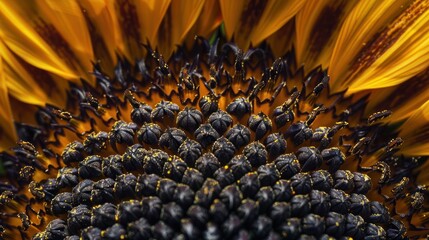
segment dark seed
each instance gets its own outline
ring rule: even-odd
[[[289,179],[301,171],[301,166],[298,160],[294,154],[283,154],[285,155],[280,155],[274,162],[276,167],[281,175],[281,177],[285,179]]]
[[[102,234],[103,239],[110,240],[118,240],[125,239],[126,235],[126,231],[122,226],[122,225],[117,223],[103,231]]]
[[[262,186],[271,186],[275,184],[280,177],[280,174],[273,163],[268,164],[262,165],[257,169],[259,179]]]
[[[202,148],[201,144],[193,140],[187,139],[180,145],[180,146],[178,150],[178,155],[186,162],[188,166],[193,166],[195,165],[195,161],[202,155]]]
[[[161,175],[164,167],[164,163],[169,160],[169,155],[163,151],[158,149],[151,149],[144,158],[143,163],[144,161],[144,166],[143,166],[145,173],[150,174],[154,174]]]
[[[201,98],[199,102],[199,106],[204,116],[208,116],[212,113],[218,110],[218,100],[212,96],[210,96],[206,95]]]
[[[221,137],[215,141],[212,147],[212,151],[215,156],[216,156],[218,160],[220,160],[223,165],[227,164],[232,158],[234,156],[236,149],[234,145],[228,139],[224,137]]]
[[[209,124],[203,124],[199,126],[194,133],[196,140],[201,144],[203,148],[206,148],[216,141],[220,136],[218,132]]]
[[[268,157],[268,153],[263,144],[258,141],[254,141],[246,146],[243,150],[243,153],[247,158],[253,167],[258,167],[265,164],[267,161]]]
[[[269,154],[271,158],[275,158],[280,155],[284,153],[286,149],[287,145],[286,141],[281,134],[277,133],[273,133],[273,134],[268,135],[264,143]]]
[[[220,200],[224,203],[228,210],[231,211],[235,210],[236,208],[240,206],[241,201],[243,197],[238,187],[234,184],[228,186],[222,190],[219,196]]]
[[[227,113],[221,110],[219,110],[217,111],[212,113],[208,119],[208,121],[213,128],[220,134],[222,134],[231,126],[233,121],[231,116]]]
[[[211,153],[204,153],[196,162],[196,168],[207,178],[212,177],[215,172],[220,168],[220,164],[216,156]]]
[[[239,186],[241,191],[245,197],[253,197],[259,190],[260,186],[260,182],[258,176],[259,175],[255,172],[251,172],[246,174],[238,181]]]
[[[93,155],[86,157],[83,161],[79,163],[79,167],[78,172],[80,177],[85,179],[86,178],[94,179],[99,177],[100,176],[101,176],[102,169],[101,165],[102,161],[101,157],[97,155]]]
[[[117,212],[117,208],[114,204],[110,203],[106,203],[104,204],[93,207],[92,212],[91,221],[91,225],[97,227],[101,229],[104,229],[111,226],[115,223],[115,217]]]
[[[331,206],[330,199],[330,195],[325,192],[316,190],[312,190],[310,193],[310,201],[312,209],[312,212],[321,216],[325,216],[330,210]]]
[[[119,223],[120,223],[125,226],[130,222],[136,221],[140,219],[143,215],[143,211],[142,206],[140,202],[136,200],[131,200],[122,202],[118,205],[118,209],[116,217],[115,217]]]
[[[170,157],[169,157],[167,162],[164,165],[163,172],[163,176],[170,178],[177,182],[181,182],[183,176],[186,170],[187,166],[185,162],[183,160],[176,156],[172,156]]]
[[[160,199],[158,197],[150,196],[152,197],[147,197],[142,199],[142,203],[141,203],[143,211],[143,216],[152,224],[156,223],[160,218],[161,211],[162,207],[162,203]]]
[[[122,156],[121,162],[124,168],[128,171],[133,171],[142,169],[143,165],[143,160],[147,152],[140,144],[135,144],[129,147],[128,147],[124,154]]]
[[[175,153],[178,153],[178,150],[181,144],[185,141],[187,137],[184,131],[181,130],[176,128],[168,128],[161,136],[159,139],[159,146],[162,147],[167,148]]]
[[[179,106],[176,104],[169,101],[161,100],[161,102],[157,104],[156,105],[154,109],[152,110],[151,114],[151,118],[155,121],[162,121],[166,118],[173,119],[176,112],[177,113],[179,110]]]
[[[84,149],[84,145],[81,143],[77,141],[75,141],[66,145],[61,155],[64,163],[67,164],[74,162],[79,162],[83,160],[84,158],[83,151]]]
[[[129,223],[127,227],[128,237],[129,239],[134,240],[145,239],[149,239],[152,235],[151,225],[149,224],[145,218],[140,218],[140,219],[134,222]]]
[[[51,210],[54,215],[64,214],[71,210],[73,208],[74,204],[73,194],[70,192],[64,192],[58,194],[52,199],[51,204]]]
[[[156,194],[156,190],[159,178],[159,176],[155,174],[143,174],[138,176],[136,184],[135,191],[136,195],[141,196],[152,196]]]
[[[89,226],[90,226],[91,222],[91,212],[86,205],[78,205],[78,206],[74,208],[70,211],[68,212],[67,223],[68,227],[68,231],[72,234],[80,235],[80,231]]]
[[[244,126],[240,124],[235,124],[226,134],[226,138],[233,143],[236,148],[238,149],[245,145],[249,143],[250,139],[250,130],[248,129]]]
[[[202,173],[201,173],[197,170],[193,168],[187,168],[184,174],[181,182],[189,186],[194,190],[198,190],[202,185],[204,181],[204,177]]]
[[[315,170],[319,168],[321,166],[322,162],[322,157],[320,154],[319,150],[318,150],[314,147],[303,147],[299,149],[298,150],[296,154],[296,155],[302,167],[302,171],[306,171],[304,172]]]
[[[255,139],[258,140],[262,138],[266,133],[270,131],[272,127],[272,123],[271,120],[263,113],[261,112],[256,115],[251,115],[248,121],[248,125],[251,130],[255,132]]]
[[[91,202],[94,204],[100,204],[108,202],[113,202],[115,198],[114,197],[114,188],[115,182],[113,179],[109,178],[105,178],[98,181],[93,184],[93,188],[91,192]]]
[[[162,133],[162,130],[160,126],[156,124],[152,123],[145,123],[140,129],[137,133],[137,138],[141,143],[145,143],[151,145],[157,145],[160,137]]]
[[[240,118],[244,116],[246,114],[251,112],[252,108],[251,104],[250,103],[247,99],[243,97],[240,97],[235,99],[226,107],[227,112]]]
[[[303,218],[302,221],[302,231],[306,233],[311,235],[318,236],[322,235],[325,230],[325,222],[323,218],[318,215],[314,214],[309,214]]]
[[[186,107],[181,111],[179,112],[177,117],[176,120],[176,124],[181,128],[189,132],[194,132],[199,126],[202,122],[203,120],[203,116],[201,112],[194,108],[190,107]]]
[[[130,173],[126,174],[119,175],[116,179],[116,181],[114,186],[114,190],[116,198],[120,199],[125,198],[130,198],[135,196],[135,190],[137,182],[137,180],[136,176]]]
[[[121,164],[122,159],[120,155],[111,155],[102,159],[102,172],[104,176],[110,178],[115,179],[115,178],[123,173],[122,168],[123,170],[122,162]]]

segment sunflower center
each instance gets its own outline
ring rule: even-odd
[[[358,239],[369,236],[376,238],[401,239],[405,233],[405,226],[399,219],[407,219],[406,223],[412,227],[413,214],[420,212],[424,189],[419,189],[409,194],[404,192],[411,184],[412,160],[407,159],[400,161],[393,155],[402,142],[399,138],[384,142],[394,136],[378,136],[374,133],[383,129],[380,120],[390,115],[389,111],[376,112],[365,122],[359,121],[365,99],[353,103],[341,95],[329,96],[328,89],[329,76],[318,67],[303,78],[299,73],[292,74],[290,58],[271,60],[269,50],[257,49],[244,52],[231,44],[225,44],[218,55],[218,43],[211,45],[201,38],[193,52],[180,52],[168,63],[156,52],[149,49],[148,57],[137,62],[134,70],[126,60],[120,60],[115,70],[115,79],[110,79],[96,67],[97,89],[72,86],[71,92],[71,109],[75,114],[50,107],[40,111],[37,116],[45,137],[38,152],[31,143],[22,142],[6,160],[19,167],[19,186],[3,192],[0,199],[10,215],[5,223],[6,235],[18,230],[23,238],[44,239],[144,239],[148,238],[163,239],[181,238],[186,239],[264,238],[275,239],[350,237]],[[411,198],[412,211],[395,217],[397,202]],[[385,194],[388,185],[394,183],[393,177],[401,179],[389,196]],[[407,168],[400,167],[409,163]]]

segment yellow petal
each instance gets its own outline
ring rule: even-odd
[[[416,156],[429,155],[429,101],[427,101],[410,116],[403,124],[400,129],[399,136],[403,138],[404,143],[401,149],[401,153],[410,156]]]
[[[407,118],[412,114],[429,99],[429,88],[427,87],[429,83],[429,69],[426,70],[396,86],[380,89],[375,89],[370,91],[371,93],[366,109],[367,113],[378,111],[382,109],[389,109],[393,111],[392,115],[384,121],[393,122],[398,122]]]
[[[79,4],[83,10],[84,13],[90,23],[90,32],[94,53],[97,58],[96,61],[100,60],[100,63],[103,69],[113,69],[117,61],[117,53],[127,56],[130,60],[132,59],[126,49],[125,42],[124,42],[116,11],[114,1],[104,0],[79,0]]]
[[[295,29],[295,19],[293,18],[281,28],[270,36],[266,40],[274,56],[274,57],[279,58],[277,57],[282,57],[287,53],[291,51],[294,47],[294,43],[293,38],[294,40],[296,32]],[[289,36],[286,39],[285,36]]]
[[[149,41],[152,45],[152,46],[156,45],[156,38],[158,30],[165,15],[170,5],[171,0],[142,0],[140,1],[135,1],[137,14],[139,18],[140,35],[143,42]],[[173,18],[177,21],[178,19]]]
[[[220,3],[221,9],[225,24],[226,31],[228,38],[234,37],[235,42],[242,48],[246,48],[251,44],[256,46],[278,30],[290,20],[301,8],[304,5],[305,1],[299,0],[283,0],[261,1],[234,1],[222,0]]]
[[[0,55],[3,60],[3,75],[2,77],[4,81],[9,93],[17,99],[21,101],[26,103],[38,105],[43,106],[47,103],[48,98],[45,93],[34,80],[30,73],[26,70],[14,55],[10,52],[2,41],[0,41]]]
[[[204,5],[205,1],[199,0],[189,0],[187,1],[173,1],[170,6],[162,22],[157,35],[158,36],[157,41],[159,48],[160,53],[164,55],[168,59],[176,47],[176,45],[181,43],[184,39],[187,34],[191,29],[195,23],[199,16]]]
[[[373,1],[369,0],[360,2],[352,11],[342,27],[331,59],[329,72],[332,80],[332,88],[334,92],[341,91],[348,88],[347,94],[351,94],[361,90],[389,87],[400,83],[410,78],[427,67],[428,54],[429,50],[428,45],[429,29],[428,25],[429,15],[428,11],[429,1],[415,1],[408,7],[395,1]]]
[[[221,24],[222,20],[219,3],[217,0],[206,0],[201,13],[199,17],[194,26],[195,30],[193,31],[194,35],[202,36],[206,38],[208,38],[211,33]]]
[[[295,49],[298,66],[304,65],[307,70],[309,71],[317,66],[321,65],[325,68],[328,67],[329,61],[331,57],[333,48],[341,26],[349,12],[359,1],[316,0],[308,0],[297,14],[296,17],[296,30]]]
[[[86,81],[94,78],[89,78],[88,72],[92,70],[92,65],[91,61],[94,61],[94,57],[90,35],[88,30],[87,23],[80,7],[76,1],[38,0],[40,1],[36,1],[42,19],[48,24],[52,24],[68,45],[62,46],[65,51],[69,50],[70,58],[77,57],[76,61],[71,63],[75,65],[75,69],[80,69],[82,75],[86,75],[85,77]]]
[[[67,79],[77,80],[78,78],[75,72],[68,66],[64,62],[55,52],[40,36],[35,30],[33,26],[28,22],[28,14],[35,14],[27,9],[31,7],[29,2],[11,1],[0,0],[0,36],[11,50],[16,54],[29,63],[37,67],[53,73]]]
[[[0,109],[3,109],[0,112],[0,130],[3,134],[0,134],[0,151],[6,150],[3,147],[12,145],[15,141],[17,137],[15,130],[13,119],[12,112],[9,100],[8,91],[6,84],[5,76],[4,71],[2,58],[0,55]]]

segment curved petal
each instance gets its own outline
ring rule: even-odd
[[[400,129],[399,135],[404,139],[404,143],[401,149],[401,153],[411,156],[425,156],[429,155],[429,140],[428,142],[429,134],[429,101],[427,101],[410,116],[403,124]]]
[[[88,29],[86,20],[78,3],[74,1],[39,0],[41,1],[36,1],[40,15],[44,22],[55,27],[56,31],[61,35],[65,42],[65,46],[58,46],[57,49],[61,49],[64,51],[70,50],[67,54],[69,58],[76,58],[76,60],[71,62],[76,68],[81,70],[81,74],[86,75],[86,80],[90,80],[88,72],[92,71],[92,65],[91,61],[94,61],[94,57],[91,39]],[[56,41],[52,41],[51,45],[55,47],[58,41],[55,37]],[[49,32],[47,38],[56,36],[53,33]]]
[[[429,3],[425,1],[416,1],[407,7],[395,1],[369,1],[361,1],[353,10],[342,27],[330,63],[329,74],[331,75],[333,92],[337,92],[348,88],[347,94],[351,94],[361,90],[380,88],[396,85],[410,78],[427,67],[429,58],[429,40],[429,28],[428,24],[429,18]]]
[[[0,115],[0,131],[4,134],[0,134],[0,151],[6,150],[2,147],[11,145],[17,137],[14,126],[12,111],[9,100],[8,91],[6,84],[6,82],[2,58],[0,55],[0,110],[1,108]]]
[[[158,30],[157,44],[159,52],[167,58],[171,55],[176,47],[176,45],[181,43],[184,39],[187,34],[191,29],[199,17],[204,5],[205,1],[199,0],[190,0],[188,1],[173,1],[164,17],[160,26]]]
[[[205,3],[198,18],[193,26],[189,31],[183,42],[183,46],[187,47],[189,50],[195,43],[195,36],[199,36],[208,39],[213,36],[213,34],[222,23],[222,15],[220,9],[219,0],[205,0]]]
[[[28,22],[28,17],[23,17],[30,14],[23,10],[26,8],[31,8],[31,6],[26,6],[22,7],[19,3],[22,5],[31,5],[27,2],[13,1],[2,1],[0,3],[0,36],[12,51],[26,61],[37,67],[53,73],[70,80],[76,80],[78,79],[77,75],[56,53],[41,37],[34,28]]]
[[[139,18],[140,34],[142,41],[150,40],[148,41],[153,45],[157,45],[156,42],[157,33],[159,28],[171,2],[171,0],[142,0],[140,1],[135,1],[137,14]]]
[[[116,54],[117,50],[123,53],[125,52],[125,47],[122,35],[114,5],[114,1],[104,0],[78,0],[81,7],[86,14],[93,25],[92,34],[96,34],[99,35],[104,44],[104,48],[101,48],[101,51],[107,51],[110,58],[110,61],[115,62],[116,60]],[[94,49],[98,55],[100,54],[97,48],[99,43],[94,45]]]
[[[251,1],[241,0],[237,1],[221,0],[220,3],[222,14],[224,19],[227,37],[230,39],[233,37],[238,46],[242,48],[247,48],[251,44],[256,46],[278,30],[290,20],[299,11],[306,1],[294,0]]]
[[[48,102],[48,98],[43,90],[39,86],[35,81],[31,75],[20,63],[14,56],[7,48],[4,43],[0,41],[0,55],[3,59],[3,75],[2,77],[9,92],[13,96],[19,100],[26,103],[38,105],[43,106]]]
[[[371,93],[366,110],[367,113],[378,111],[382,109],[388,109],[392,110],[392,115],[384,121],[389,122],[396,122],[403,121],[411,115],[429,99],[429,88],[427,87],[429,84],[429,68],[426,70],[398,85],[381,89],[374,89],[370,91]]]
[[[316,0],[308,0],[297,14],[295,22],[296,24],[296,30],[295,47],[298,66],[304,65],[307,70],[310,70],[317,66],[321,65],[325,68],[328,66],[339,30],[347,15],[358,2],[359,1]]]

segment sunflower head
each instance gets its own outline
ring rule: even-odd
[[[40,95],[38,107],[22,115],[35,120],[16,124],[21,141],[0,155],[5,170],[0,182],[0,229],[3,237],[29,239],[365,239],[396,239],[419,238],[427,234],[427,193],[424,150],[412,142],[427,137],[426,104],[411,113],[399,108],[406,116],[399,116],[391,108],[393,104],[378,101],[397,92],[390,89],[378,96],[374,88],[393,87],[386,78],[390,73],[398,84],[424,69],[419,63],[397,66],[392,63],[410,58],[412,54],[400,49],[407,46],[422,48],[416,42],[425,35],[412,35],[413,29],[423,29],[429,4],[419,0],[396,8],[393,3],[325,3],[314,1],[258,1],[247,4],[243,1],[148,2],[121,1],[112,3],[86,1],[59,3],[40,1],[34,9],[0,1],[0,6],[11,11],[3,13],[5,30],[0,30],[0,53],[6,64],[7,76],[38,81],[46,77],[48,82],[61,82],[63,93],[50,97],[37,87],[33,96]],[[46,13],[32,25],[23,20],[24,14],[35,15]],[[285,32],[288,41],[276,44],[275,40]],[[27,91],[21,89],[13,94],[19,101]],[[186,41],[187,32],[203,35]],[[16,45],[19,36],[31,45]],[[318,23],[330,27],[325,31],[317,30]],[[28,58],[34,54],[45,54],[46,58]],[[316,26],[310,30],[303,19]],[[29,30],[25,36],[17,25]],[[357,30],[353,20],[363,24]],[[114,31],[105,31],[104,22]],[[65,6],[74,18],[64,13]],[[176,51],[172,46],[183,41]],[[347,41],[356,48],[346,48]],[[326,20],[326,13],[335,16]],[[3,116],[0,120],[9,123]]]

